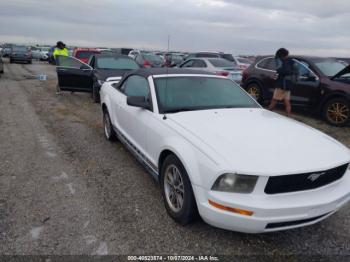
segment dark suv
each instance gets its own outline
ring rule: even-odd
[[[298,76],[293,83],[293,87],[291,93],[291,102],[293,106],[300,107],[305,107],[322,116],[324,120],[330,124],[337,126],[347,126],[350,122],[350,66],[346,62],[332,58],[311,57],[305,56],[290,56],[294,60],[298,68]],[[243,88],[261,103],[272,98],[273,91],[275,87],[276,68],[274,57],[270,56],[258,57],[255,62],[243,72],[242,83]]]

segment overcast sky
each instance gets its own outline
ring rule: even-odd
[[[68,45],[145,48],[167,50],[167,36],[170,35],[170,49],[188,51],[223,51],[238,54],[271,54],[279,47],[287,47],[292,53],[328,56],[350,56],[350,0],[344,0],[224,0],[66,0],[54,1],[32,0],[0,0],[0,42],[44,43],[53,44],[58,40],[62,40]]]

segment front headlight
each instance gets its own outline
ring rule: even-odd
[[[247,175],[231,174],[223,174],[216,180],[212,187],[212,190],[217,191],[227,192],[240,193],[251,193],[254,189],[258,179],[258,176]]]
[[[99,80],[97,81],[100,86],[102,86],[105,81]]]

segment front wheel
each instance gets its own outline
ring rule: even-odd
[[[112,123],[108,112],[106,108],[103,112],[104,132],[105,136],[107,140],[112,141],[116,139],[116,135],[113,129]]]
[[[186,171],[180,160],[174,155],[169,155],[164,162],[162,166],[161,171],[160,183],[164,202],[166,209],[168,213],[174,220],[182,225],[188,224],[194,220],[198,215],[197,207],[190,180]]]
[[[335,98],[326,102],[323,108],[323,117],[326,122],[334,126],[345,126],[349,124],[350,120],[350,103],[347,99],[343,98]]]

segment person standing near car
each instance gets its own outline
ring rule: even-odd
[[[289,52],[286,48],[281,48],[277,50],[275,55],[276,67],[276,72],[277,72],[275,89],[273,95],[271,102],[268,108],[271,110],[275,107],[278,101],[283,101],[285,105],[286,111],[289,117],[291,113],[291,107],[290,100],[293,78],[295,74],[295,70],[294,61],[289,58]]]
[[[53,56],[57,66],[57,60],[58,56],[69,56],[69,54],[68,50],[65,45],[62,41],[58,41],[55,48],[53,52]],[[58,84],[57,83],[56,90],[56,94],[60,94],[60,89]]]

